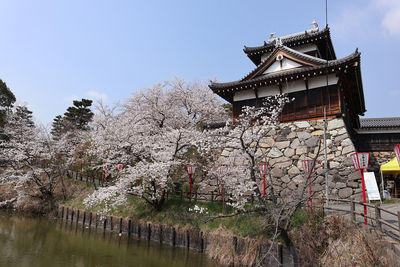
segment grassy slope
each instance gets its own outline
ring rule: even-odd
[[[189,202],[188,199],[184,199],[174,198],[166,200],[162,211],[157,211],[138,197],[130,196],[126,205],[120,206],[116,209],[112,209],[108,214],[113,216],[128,217],[154,223],[162,223],[167,225],[171,225],[183,227],[188,226],[204,230],[214,230],[221,227],[226,228],[229,233],[242,237],[267,236],[267,232],[259,231],[262,227],[262,219],[256,214],[240,215],[229,218],[217,219],[204,224],[204,222],[208,216],[222,214],[224,213],[222,203],[218,202],[211,203],[197,202],[193,201]],[[94,190],[94,186],[83,182],[71,180],[69,186],[72,186],[71,195],[67,201],[60,201],[60,205],[69,206],[90,211],[99,211],[101,207],[91,209],[87,209],[83,203],[83,199]],[[208,214],[201,214],[188,209],[193,209],[195,205],[205,208]],[[226,207],[226,214],[232,214],[233,210],[228,204]]]

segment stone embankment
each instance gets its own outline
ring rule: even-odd
[[[305,121],[286,123],[282,123],[278,129],[272,129],[261,141],[259,154],[265,155],[264,161],[269,163],[275,193],[282,197],[287,197],[292,195],[299,185],[304,183],[307,177],[304,173],[301,160],[316,158],[316,168],[315,173],[311,177],[315,179],[312,186],[312,191],[318,194],[325,194],[325,169],[323,168],[324,158],[324,124],[323,120],[313,120],[309,121]],[[345,124],[342,118],[332,118],[327,120],[326,136],[327,158],[329,162],[328,179],[329,197],[334,197],[346,199],[353,195],[359,201],[362,197],[362,188],[360,171],[355,170],[349,154],[356,152],[355,148],[346,129]],[[376,169],[376,165],[388,159],[390,153],[382,158],[381,153],[374,153],[371,160],[372,164],[372,170]],[[225,149],[221,156],[228,156],[231,151]],[[318,155],[318,149],[320,141],[322,145]]]
[[[230,235],[223,231],[211,232],[204,232],[200,230],[187,227],[177,227],[151,223],[132,219],[98,214],[93,212],[88,212],[73,208],[61,206],[57,211],[57,216],[63,219],[94,227],[134,236],[144,239],[203,252],[209,253],[217,251],[219,255],[215,258],[218,262],[224,260],[230,263],[235,263],[235,266],[241,265],[251,262],[258,262],[264,266],[277,266],[290,267],[295,266],[296,257],[294,248],[279,244],[274,244],[271,248],[271,244],[265,240],[246,238],[242,238]],[[270,253],[266,252],[270,249]]]

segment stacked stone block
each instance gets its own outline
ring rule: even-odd
[[[316,168],[315,173],[311,175],[315,180],[312,186],[312,190],[318,194],[325,195],[325,171],[323,167],[324,157],[324,129],[323,120],[312,120],[310,121],[300,121],[280,124],[278,128],[270,130],[266,136],[261,140],[260,149],[257,155],[266,155],[264,161],[269,163],[275,191],[281,197],[285,197],[293,195],[293,191],[299,188],[299,184],[304,184],[308,176],[304,174],[301,161],[305,159],[312,159],[316,158]],[[327,120],[326,138],[327,140],[327,158],[329,162],[328,179],[329,197],[348,199],[350,196],[355,196],[357,200],[362,200],[362,193],[361,176],[360,171],[355,171],[351,158],[348,156],[356,151],[347,131],[344,122],[342,118],[332,118]],[[227,156],[231,152],[228,150],[224,150],[221,156]],[[261,189],[262,184],[260,180],[259,185]],[[321,141],[321,147],[318,153],[320,143]]]

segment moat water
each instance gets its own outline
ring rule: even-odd
[[[79,267],[94,266],[107,266],[118,267],[122,266],[153,267],[169,267],[191,266],[198,267],[218,267],[216,263],[207,259],[206,254],[169,245],[140,239],[110,231],[60,219],[52,219],[44,217],[28,215],[6,211],[0,211],[0,266],[19,267],[75,266]]]

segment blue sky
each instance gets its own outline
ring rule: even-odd
[[[28,108],[34,112],[37,122],[50,123],[56,115],[62,115],[75,99],[87,98],[94,100],[101,97],[109,105],[125,99],[134,91],[177,76],[190,81],[217,77],[222,83],[240,79],[255,66],[243,53],[243,46],[258,46],[268,39],[272,30],[277,37],[311,29],[310,23],[315,20],[321,29],[325,27],[325,0],[293,0],[271,1],[244,0],[160,1],[101,1],[74,0],[62,1],[44,0],[38,1],[0,0],[0,76],[19,100],[28,103]],[[397,80],[400,60],[400,0],[328,0],[328,20],[336,54],[339,59],[350,54],[358,47],[361,54],[361,64],[367,112],[365,117],[400,117],[400,86]]]

